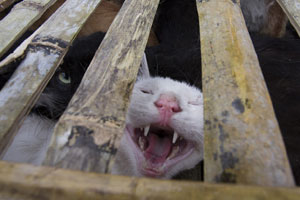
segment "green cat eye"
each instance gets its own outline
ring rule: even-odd
[[[60,81],[64,83],[65,84],[70,84],[71,82],[71,77],[69,76],[70,75],[64,72],[61,72],[58,77]]]

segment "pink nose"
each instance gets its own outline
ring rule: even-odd
[[[158,100],[154,102],[154,103],[158,110],[160,114],[161,122],[163,125],[167,125],[168,122],[172,115],[178,112],[181,112],[181,109],[175,96],[168,94],[161,94]]]

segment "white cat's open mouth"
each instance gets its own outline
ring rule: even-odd
[[[134,128],[127,125],[126,127],[126,131],[130,137],[127,138],[135,144],[133,149],[135,154],[138,158],[138,166],[141,171],[142,175],[157,177],[163,176],[165,172],[175,164],[180,161],[184,159],[192,153],[194,149],[193,143],[189,141],[182,137],[180,133],[176,133],[171,127],[160,126],[157,124],[152,124],[142,128]]]

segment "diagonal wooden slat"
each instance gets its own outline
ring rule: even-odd
[[[294,28],[295,28],[299,36],[300,36],[300,0],[277,0],[278,3],[282,8],[285,12]]]
[[[52,143],[48,151],[46,160],[43,164],[59,167],[106,173],[110,171],[123,131],[125,124],[125,118],[130,94],[133,87],[150,31],[159,0],[126,0],[118,14],[114,20],[101,44],[78,89],[71,101],[66,111],[57,124],[55,130],[55,134],[52,138]]]
[[[264,200],[298,200],[300,196],[300,188],[283,188],[261,187],[226,184],[213,184],[197,182],[179,181],[173,181],[119,176],[91,173],[46,167],[39,167],[22,164],[15,164],[5,163],[0,161],[0,195],[1,199],[39,200],[43,199],[52,200],[94,200],[98,199],[105,200],[130,200],[135,199],[160,200],[164,199],[169,200],[181,200],[185,199],[192,200],[200,199],[207,200],[238,200],[236,199],[251,200],[255,199]]]
[[[8,15],[0,21],[0,58],[12,45],[35,21],[39,19],[39,18],[50,6],[56,2],[56,0],[24,0],[19,3],[15,5]]]
[[[28,47],[26,57],[22,62],[12,77],[0,92],[0,154],[3,154],[3,152],[12,139],[15,131],[18,127],[18,125],[29,110],[53,74],[65,54],[70,43],[79,31],[81,27],[88,17],[100,2],[102,0],[68,0],[63,6],[59,8],[57,12],[53,15],[34,33],[34,38]]]
[[[243,18],[240,8],[236,1],[226,0],[215,0],[205,1],[197,0],[197,5],[199,17],[202,60],[205,129],[205,150],[204,154],[205,166],[205,180],[211,182],[224,182],[270,186],[293,186],[294,182],[279,128],[274,113],[271,101],[259,65],[258,60],[246,27]]]

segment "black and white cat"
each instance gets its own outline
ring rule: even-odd
[[[151,77],[150,78],[148,68],[142,70],[142,73],[134,87],[126,120],[126,126],[119,150],[117,154],[116,163],[113,169],[113,173],[117,174],[137,176],[148,176],[165,178],[169,178],[180,171],[194,167],[197,163],[203,159],[203,103],[202,94],[200,90],[185,83],[173,80],[169,78]],[[27,117],[4,156],[3,160],[18,162],[25,162],[40,165],[45,156],[56,120],[62,113],[79,83],[78,79],[82,78],[84,72],[95,51],[91,51],[91,49],[97,50],[97,45],[102,39],[98,33],[91,36],[76,41],[66,56],[64,62],[60,68],[55,74],[34,107],[31,114]],[[89,50],[89,54],[82,51],[82,45],[87,45]],[[95,47],[94,49],[89,45],[93,43]],[[88,58],[85,61],[85,54]],[[75,54],[80,51],[80,55]]]

